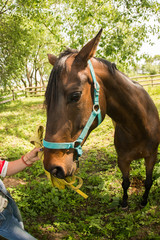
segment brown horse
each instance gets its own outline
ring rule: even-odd
[[[69,49],[60,54],[59,58],[50,54],[48,55],[49,61],[54,66],[50,76],[45,96],[47,108],[47,119],[45,140],[49,142],[64,143],[73,142],[78,138],[85,126],[92,112],[93,107],[94,89],[93,78],[89,67],[88,60],[91,61],[95,74],[96,79],[100,86],[99,99],[102,122],[106,114],[111,117],[116,124],[115,129],[114,142],[118,157],[118,165],[123,175],[123,180],[122,185],[124,192],[122,206],[127,208],[127,198],[128,200],[127,190],[130,186],[129,175],[131,161],[140,158],[144,158],[146,165],[146,172],[145,191],[141,205],[146,206],[149,192],[152,185],[152,174],[157,156],[157,150],[160,140],[160,122],[157,110],[152,100],[144,88],[137,83],[132,81],[125,75],[117,69],[115,65],[103,59],[94,57],[100,38],[102,30],[79,51]],[[76,166],[75,160],[77,153],[74,148],[62,149],[61,148],[53,149],[44,147],[44,166],[46,170],[60,178],[64,178],[69,175],[71,175],[75,172]],[[91,131],[97,126],[98,118],[96,117],[83,140],[82,145]]]

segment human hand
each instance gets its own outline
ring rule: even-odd
[[[35,162],[41,159],[38,157],[38,152],[43,151],[43,149],[41,148],[34,148],[33,150],[23,156],[23,160],[26,164],[27,165],[31,165]]]

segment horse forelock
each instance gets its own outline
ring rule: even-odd
[[[65,51],[60,54],[51,72],[48,83],[45,95],[45,103],[48,109],[53,98],[54,103],[56,104],[58,89],[58,85],[61,73],[62,73],[62,70],[66,68],[66,62],[67,58],[74,54],[78,52],[79,51],[67,48]]]

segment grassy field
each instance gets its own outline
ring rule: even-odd
[[[158,160],[155,167],[154,174],[154,183],[151,190],[149,198],[149,202],[144,209],[140,209],[140,202],[144,189],[143,184],[145,177],[145,173],[144,160],[134,161],[131,166],[131,186],[129,190],[129,210],[123,211],[119,205],[122,195],[121,183],[122,179],[121,173],[117,166],[116,155],[113,143],[114,130],[110,119],[107,116],[103,123],[91,133],[83,148],[84,152],[80,160],[80,170],[79,174],[83,179],[84,182],[81,190],[89,196],[87,200],[83,199],[80,195],[69,189],[61,190],[52,187],[50,183],[45,176],[41,162],[38,162],[31,167],[13,177],[8,177],[4,179],[5,184],[17,203],[21,211],[24,221],[26,229],[36,238],[40,240],[58,240],[62,239],[71,240],[82,239],[99,240],[114,239],[119,240],[160,239],[160,154],[159,148]],[[43,97],[38,97],[15,101],[0,106],[0,157],[10,161],[19,158],[33,147],[29,141],[36,128],[37,125],[41,124],[45,125],[46,119],[45,109],[43,106]],[[155,102],[160,112],[160,87],[156,87],[147,89]]]

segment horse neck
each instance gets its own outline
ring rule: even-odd
[[[124,128],[128,131],[136,134],[138,131],[146,132],[145,129],[147,126],[145,118],[146,113],[143,108],[139,101],[139,97],[138,95],[140,90],[140,86],[136,85],[123,74],[117,70],[115,70],[115,73],[111,73],[107,70],[107,67],[105,67],[105,72],[104,70],[98,73],[101,80],[101,86],[105,94],[106,106],[106,114],[110,116],[113,120]]]

